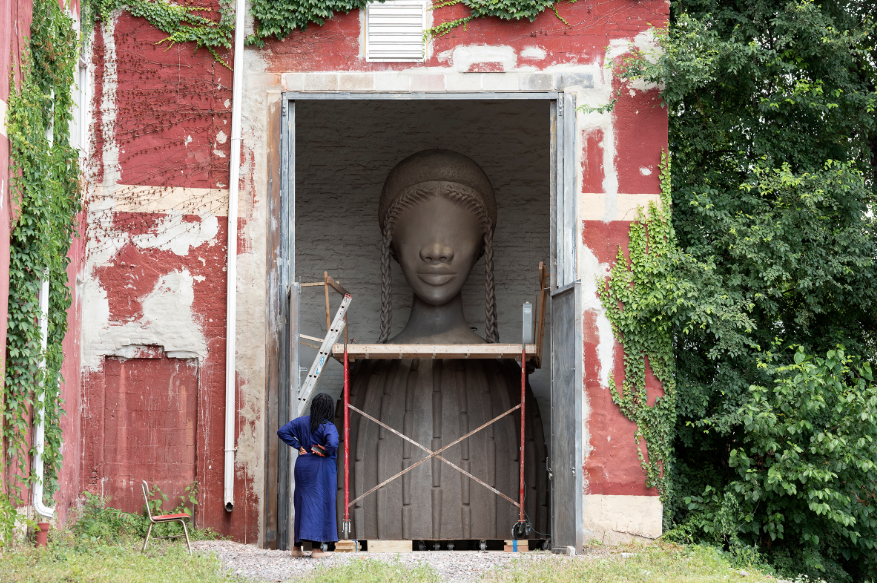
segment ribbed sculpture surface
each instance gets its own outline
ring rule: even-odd
[[[397,164],[386,180],[378,211],[383,236],[381,341],[396,344],[472,344],[486,342],[472,331],[463,316],[461,289],[478,258],[485,257],[485,330],[489,342],[497,342],[492,243],[497,214],[494,194],[488,178],[473,160],[445,149],[417,153]],[[350,403],[434,452],[520,403],[521,369],[513,360],[364,360],[351,366]],[[414,540],[509,539],[519,510],[507,501],[434,457],[356,503],[351,512],[353,539],[410,539]],[[520,414],[515,412],[441,453],[444,458],[517,501],[519,492]],[[350,417],[350,487],[352,500],[427,456],[426,452],[354,412]],[[547,532],[549,490],[545,464],[547,453],[538,407],[528,385],[526,406],[525,509],[535,531]],[[389,281],[391,257],[398,261],[415,294],[410,319],[400,334],[389,341],[391,314]],[[339,456],[339,487],[343,488],[343,459]],[[338,518],[343,517],[343,491],[338,498]],[[344,435],[340,407],[338,418],[339,435]]]

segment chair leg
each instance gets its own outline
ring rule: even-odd
[[[186,524],[184,520],[180,520],[181,523],[183,527],[188,549],[191,557],[192,553],[190,542],[188,535]]]
[[[152,528],[154,523],[150,523],[146,537],[143,547],[142,546],[141,552],[144,552],[146,547],[148,543]]]

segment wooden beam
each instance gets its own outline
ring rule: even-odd
[[[347,344],[348,357],[354,359],[495,359],[500,358],[519,359],[521,354],[521,344],[483,344],[444,344],[440,345],[422,344]],[[344,344],[336,342],[333,346],[333,357],[339,360],[343,359]],[[537,349],[536,344],[526,344],[526,354],[528,360],[536,357]]]
[[[343,296],[348,294],[347,290],[341,286],[340,282],[336,281],[332,277],[327,275],[327,283],[330,287]]]
[[[543,342],[547,294],[547,290],[549,274],[543,263],[539,262],[540,297],[539,316],[537,334],[537,346],[536,367],[541,368],[543,348]]]

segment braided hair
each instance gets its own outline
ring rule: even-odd
[[[485,323],[486,339],[489,344],[499,342],[494,277],[493,250],[492,244],[495,226],[483,202],[474,189],[461,184],[445,183],[422,183],[409,188],[402,192],[391,205],[384,216],[382,222],[381,278],[382,282],[381,301],[381,325],[379,343],[386,343],[389,338],[391,326],[391,260],[395,254],[392,247],[393,229],[398,216],[405,210],[431,197],[442,196],[461,205],[475,214],[484,233],[484,245],[482,251],[485,261]]]
[[[334,418],[334,401],[330,396],[324,393],[319,393],[312,400],[310,411],[310,427],[311,433],[315,433],[323,423],[332,422]]]

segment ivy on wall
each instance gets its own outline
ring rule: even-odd
[[[79,44],[72,20],[55,0],[34,0],[29,53],[23,55],[19,76],[13,71],[7,118],[7,133],[10,151],[10,196],[13,214],[10,241],[9,309],[3,395],[3,437],[5,459],[15,464],[10,470],[9,490],[0,507],[0,534],[9,542],[15,517],[13,505],[21,504],[22,488],[31,485],[35,479],[27,464],[36,452],[28,441],[30,420],[38,414],[38,397],[43,395],[45,412],[44,491],[48,501],[57,487],[57,477],[61,462],[61,437],[60,418],[64,411],[60,391],[63,340],[67,330],[67,313],[71,300],[67,278],[67,254],[75,233],[75,220],[80,207],[80,194],[78,152],[69,144],[74,74],[79,53]],[[41,278],[50,280],[47,352],[42,354],[38,298]],[[42,358],[46,360],[45,372],[38,367]]]
[[[219,21],[213,20],[201,13],[213,11],[211,8],[175,4],[158,0],[91,0],[91,4],[83,10],[83,22],[108,21],[115,10],[126,9],[135,17],[142,17],[158,29],[169,35],[159,43],[167,43],[171,46],[178,43],[193,42],[196,48],[206,48],[218,62],[226,64],[217,51],[222,48],[230,50],[234,24],[234,11],[233,0],[220,0]]]
[[[254,31],[247,39],[247,43],[262,47],[267,39],[273,38],[283,39],[296,30],[304,30],[312,23],[322,25],[337,12],[347,13],[356,9],[364,9],[369,0],[250,0],[250,11],[256,22]],[[428,30],[424,37],[441,36],[457,26],[463,25],[476,18],[495,17],[504,20],[521,20],[526,18],[531,21],[548,8],[552,8],[557,15],[555,7],[557,0],[449,0],[444,2],[438,1],[430,8],[434,10],[459,4],[467,6],[470,10],[469,16],[440,24]]]
[[[656,487],[665,503],[670,494],[669,467],[671,461],[676,415],[676,391],[672,317],[668,308],[676,292],[679,274],[674,258],[678,256],[678,248],[671,220],[671,198],[670,157],[663,153],[660,171],[661,205],[650,202],[646,214],[639,208],[637,218],[631,225],[629,233],[629,260],[620,247],[608,279],[598,283],[598,292],[614,333],[624,349],[624,377],[620,391],[611,374],[609,384],[613,401],[625,416],[636,424],[634,438],[648,487]],[[646,363],[663,386],[663,395],[649,406],[646,386]]]

